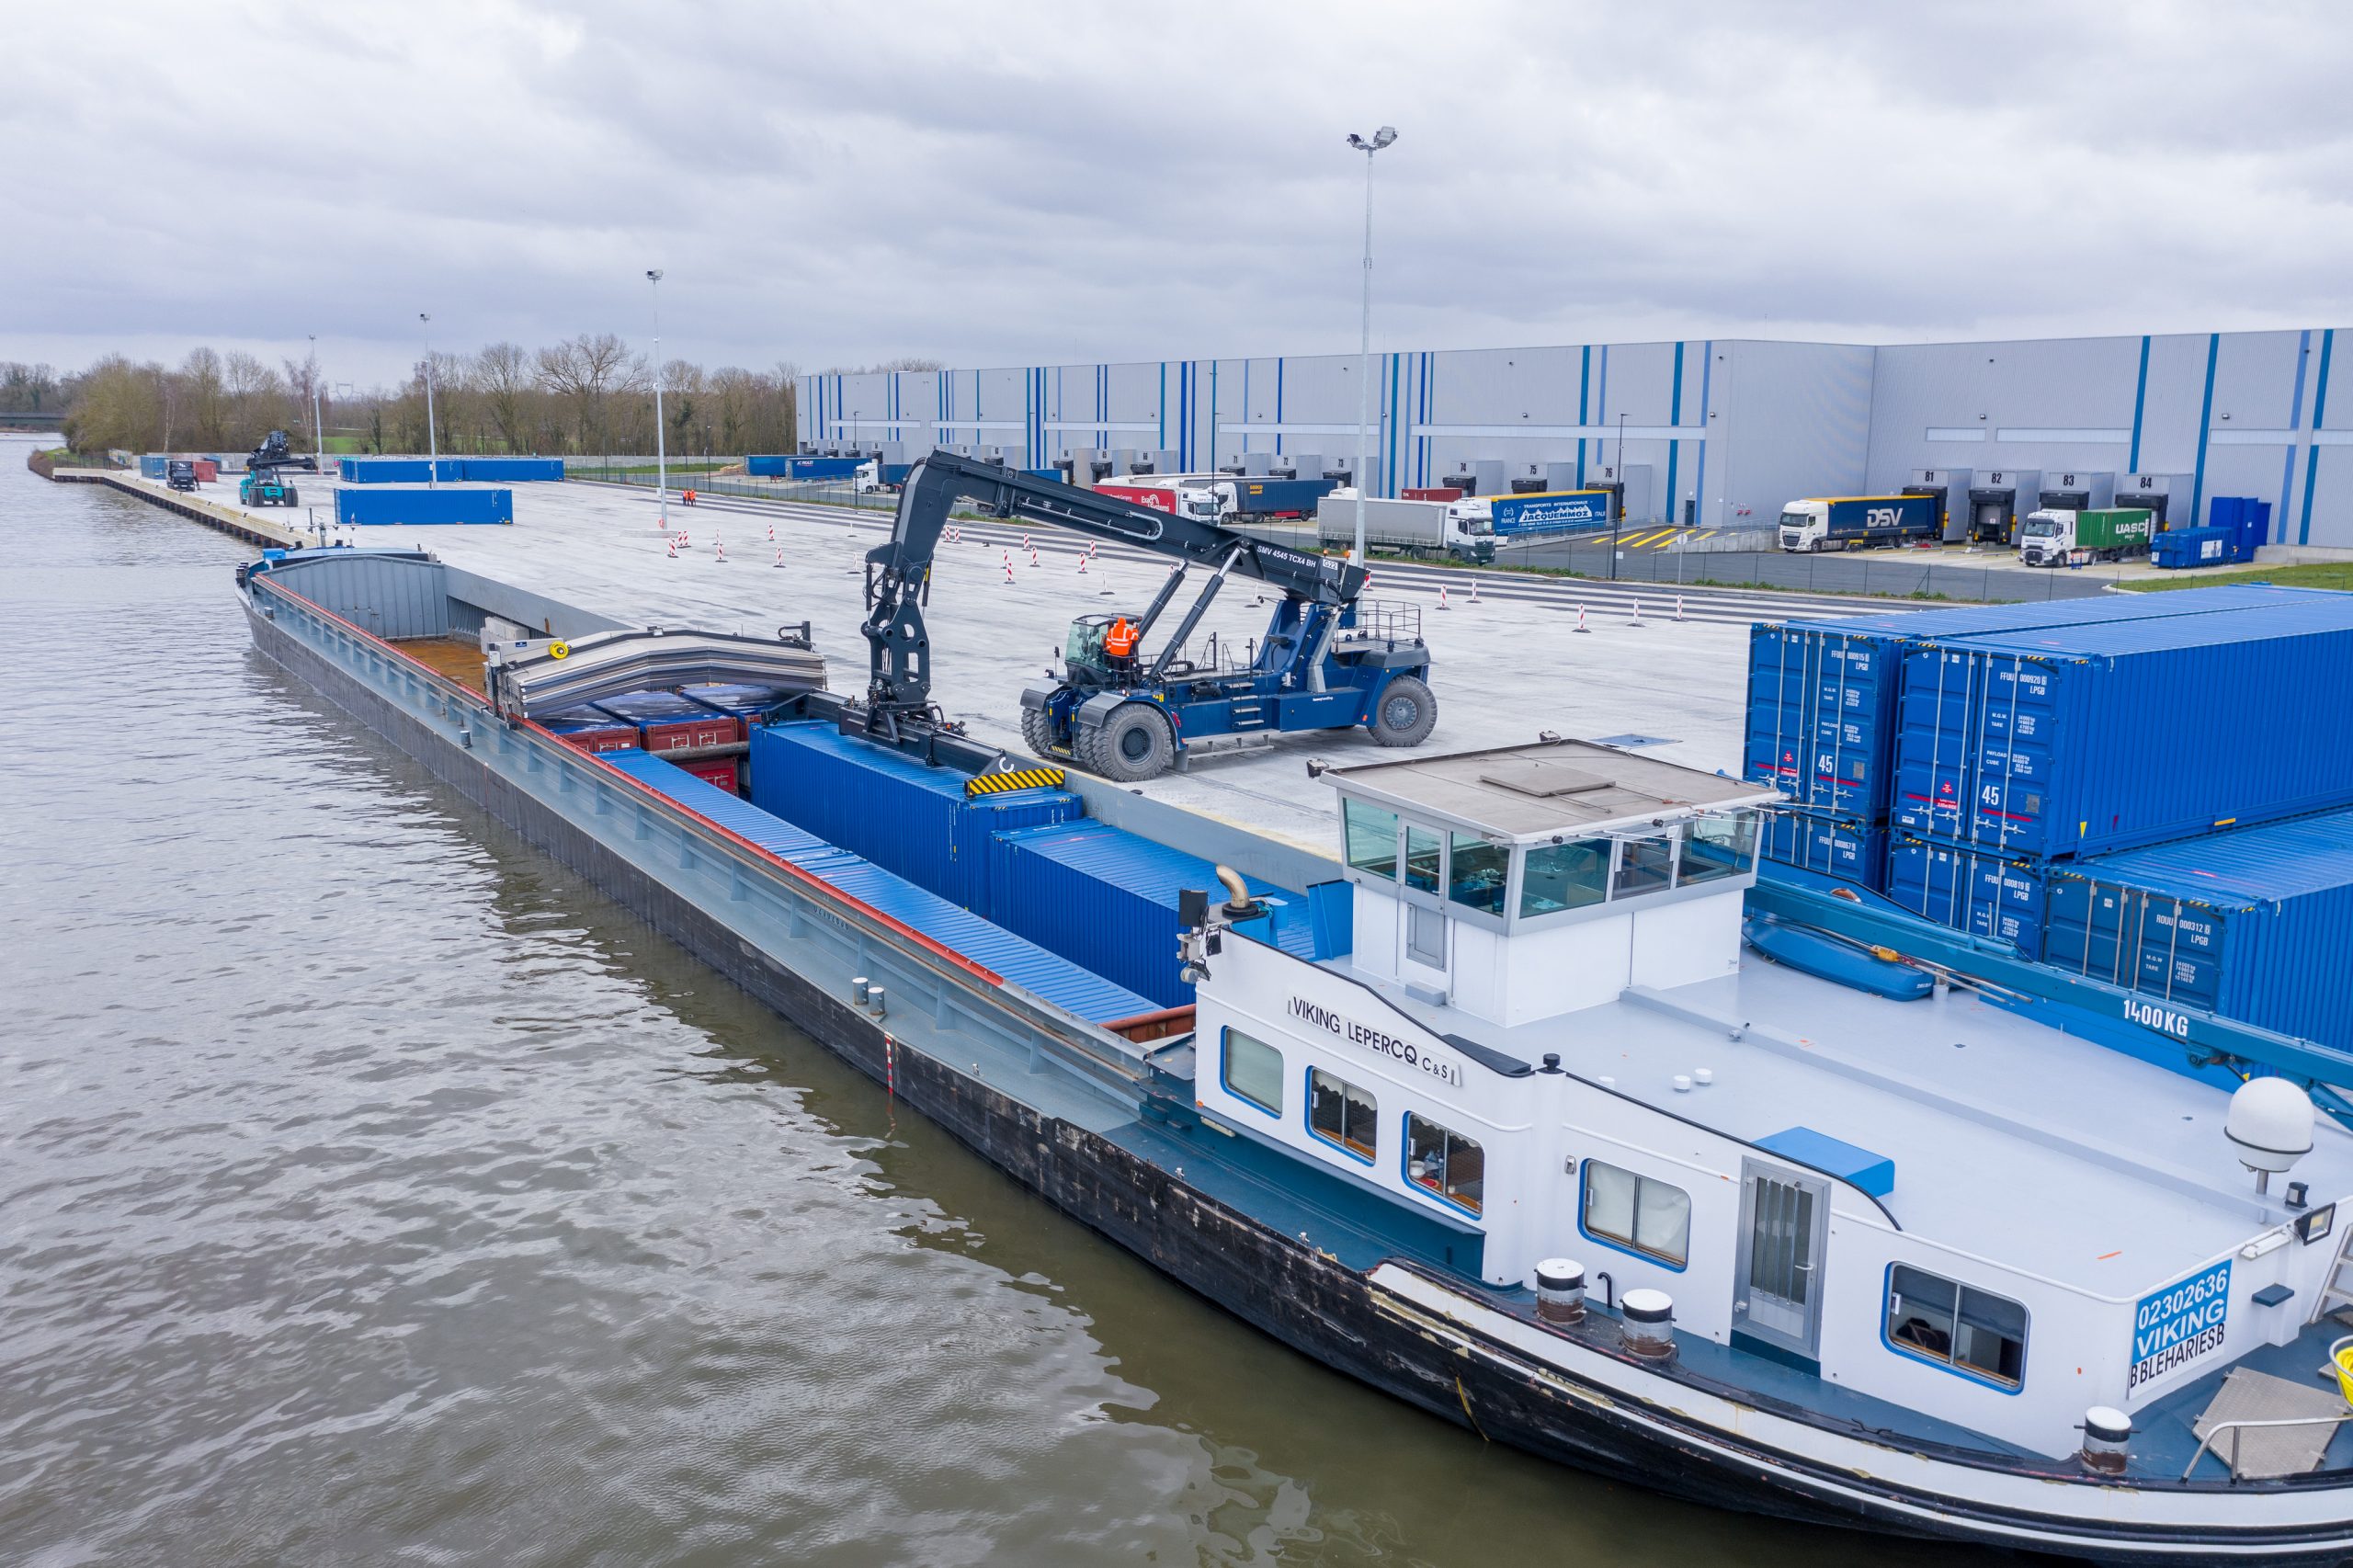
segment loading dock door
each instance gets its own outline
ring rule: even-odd
[[[2016,514],[2014,488],[1972,488],[1969,494],[1971,507],[1970,539],[1974,541],[1995,543],[2006,547],[2015,544]]]

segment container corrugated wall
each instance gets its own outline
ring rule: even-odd
[[[2241,609],[2310,595],[2300,591],[2234,585],[2189,591],[1887,613],[1845,618],[1759,623],[1752,629],[1744,756],[1745,778],[1782,790],[1805,809],[1870,822],[1889,812],[1894,767],[1904,650],[1931,639],[2058,627],[2169,619]]]
[[[512,483],[562,481],[564,477],[563,460],[555,458],[500,456],[496,457],[472,457],[458,460],[460,476],[469,482]]]
[[[1907,835],[1893,835],[1888,852],[1883,894],[1892,902],[1909,912],[1964,931],[2013,943],[2024,959],[2036,960],[2042,955],[2046,915],[2046,867],[2040,862],[1927,840]]]
[[[2353,952],[2353,812],[2339,812],[2109,856],[2051,872],[2045,962],[2120,985],[2157,1001],[2194,1007],[2342,1049],[2353,1049],[2353,992],[2347,964]]]
[[[1100,1024],[1154,1011],[1158,1004],[966,910],[917,885],[688,774],[676,766],[639,752],[608,753],[604,760],[723,828],[801,868],[877,911],[925,935],[1073,1015]]]
[[[514,517],[512,491],[501,489],[438,489],[405,487],[363,488],[347,485],[335,491],[337,523],[347,526],[426,526],[472,524],[510,524]]]
[[[2299,592],[2259,608],[2168,619],[1948,639],[1906,653],[1893,821],[1917,835],[2048,858],[2084,856],[2353,802],[2353,596]]]
[[[1771,812],[1764,821],[1759,847],[1763,858],[1879,891],[1882,883],[1888,834],[1884,826],[1813,812],[1790,811]]]
[[[964,773],[926,767],[915,759],[843,733],[829,724],[807,722],[753,729],[749,756],[754,802],[979,915],[1004,919],[991,889],[990,836],[1001,830],[1077,821],[1085,810],[1075,795],[1061,790],[1033,790],[967,800]]]

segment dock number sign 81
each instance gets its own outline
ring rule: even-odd
[[[2222,1346],[2225,1336],[2231,1272],[2229,1258],[2195,1276],[2141,1299],[2134,1315],[2132,1360],[2128,1379],[2128,1391],[2138,1389]]]

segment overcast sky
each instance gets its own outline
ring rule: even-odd
[[[645,267],[660,266],[665,357],[811,369],[920,354],[961,366],[1354,349],[1363,168],[1344,133],[1398,127],[1376,170],[1376,346],[1414,348],[1741,335],[1876,341],[2353,324],[2353,6],[2198,3],[1472,5],[1107,4],[555,5],[425,0],[385,6],[136,0],[32,8],[12,0],[0,17],[0,357],[76,366],[110,348],[174,359],[197,341],[296,358],[317,333],[330,380],[366,382],[403,372],[424,310],[439,347],[542,343],[585,330],[651,337]]]

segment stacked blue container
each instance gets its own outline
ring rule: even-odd
[[[1887,885],[1888,868],[1905,849],[1888,829],[1904,653],[1927,639],[2100,622],[2176,618],[2264,605],[2278,589],[2229,587],[2182,593],[2108,597],[1879,614],[1828,619],[1760,623],[1752,630],[1744,776],[1790,795],[1795,809],[1767,826],[1763,847],[1767,858],[1879,890]]]

